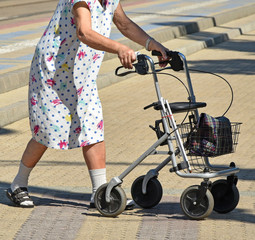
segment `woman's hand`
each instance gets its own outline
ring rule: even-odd
[[[169,51],[169,49],[165,48],[163,45],[156,41],[157,40],[152,39],[149,45],[149,49],[150,51],[155,50],[161,52],[162,56],[158,56],[159,62],[163,62],[158,65],[161,67],[166,67],[167,63],[167,61],[171,59],[172,58],[168,57],[166,51]]]
[[[120,60],[121,63],[125,68],[132,69],[133,67],[132,63],[136,60],[136,56],[134,51],[128,47],[124,45],[120,45],[120,47],[118,49],[118,56]]]

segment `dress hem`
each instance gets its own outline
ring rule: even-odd
[[[36,141],[37,143],[41,144],[46,147],[51,149],[58,150],[69,150],[73,149],[80,148],[93,145],[94,144],[96,144],[104,141],[104,139],[97,140],[96,142],[89,142],[87,145],[83,146],[79,145],[81,146],[78,146],[74,147],[76,146],[71,147],[63,148],[50,146],[42,142],[37,140],[33,135],[32,138],[32,139]]]

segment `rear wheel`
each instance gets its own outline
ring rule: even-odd
[[[211,191],[214,199],[214,211],[215,211],[219,213],[227,213],[235,209],[238,204],[239,200],[239,192],[235,184],[231,183],[226,180],[222,179],[215,181],[212,185]]]
[[[131,192],[133,200],[137,203],[136,204],[143,208],[151,208],[157,205],[160,201],[162,197],[163,193],[162,187],[160,183],[156,178],[152,178],[148,181],[146,190],[146,194],[143,194],[142,190],[142,186],[143,180],[145,176],[140,176],[134,181],[131,188]]]

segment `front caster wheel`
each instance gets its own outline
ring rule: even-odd
[[[126,204],[126,195],[124,191],[121,187],[117,186],[113,188],[110,194],[110,203],[107,203],[105,197],[106,189],[108,185],[108,183],[106,183],[99,187],[95,195],[95,205],[99,212],[103,215],[107,217],[115,217],[120,214],[125,210]]]
[[[239,192],[235,184],[231,183],[230,184],[227,180],[221,179],[216,181],[212,184],[212,186],[211,191],[214,198],[214,211],[218,212],[219,213],[227,213],[235,209],[238,204],[239,200]]]
[[[205,194],[199,202],[199,200],[200,186],[196,185],[187,188],[182,194],[180,202],[181,206],[182,209],[185,215],[192,219],[199,220],[203,219],[209,216],[211,213],[213,209],[214,204],[214,200],[212,195],[210,191],[207,189]]]
[[[156,178],[152,178],[148,181],[146,190],[146,194],[143,194],[142,190],[142,186],[143,180],[145,176],[140,176],[134,181],[132,185],[131,190],[132,197],[136,204],[143,208],[151,208],[157,205],[160,201],[162,197],[163,193],[162,187],[160,183]]]

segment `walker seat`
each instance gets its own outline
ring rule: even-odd
[[[170,107],[172,111],[172,113],[179,113],[183,112],[192,111],[197,110],[195,109],[206,107],[207,104],[204,102],[173,102],[175,103],[170,103]],[[162,106],[160,101],[156,102],[155,102],[143,108],[146,109],[147,109],[153,106],[155,110],[162,110]],[[167,107],[166,105],[165,107]]]

